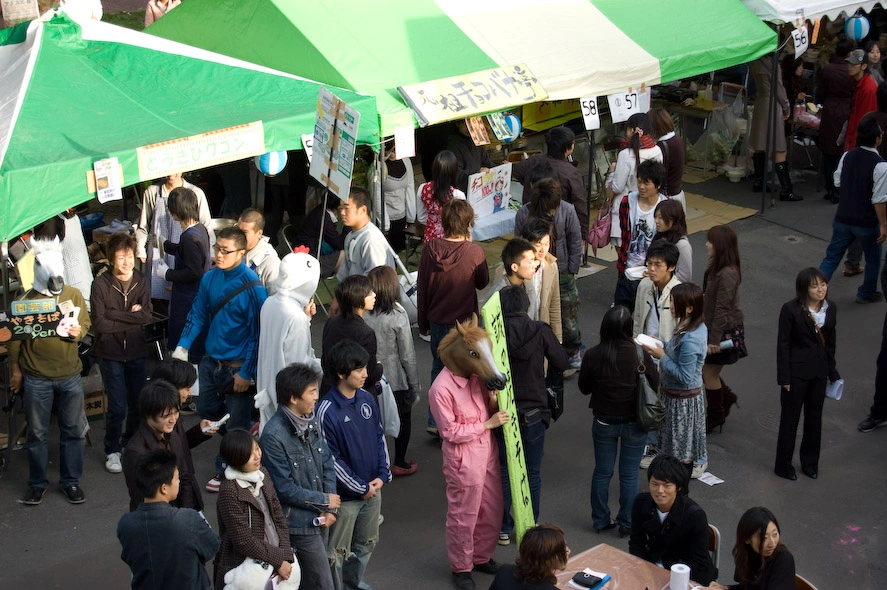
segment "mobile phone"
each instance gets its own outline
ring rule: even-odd
[[[220,427],[227,422],[230,417],[230,413],[228,413],[219,420],[213,422],[202,429],[202,433],[207,433],[209,430],[216,429]]]

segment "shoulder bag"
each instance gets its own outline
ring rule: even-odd
[[[658,393],[650,386],[646,376],[646,368],[642,348],[636,344],[638,363],[637,367],[638,381],[637,390],[638,418],[638,422],[645,430],[650,431],[657,429],[665,416],[666,410],[661,398]]]

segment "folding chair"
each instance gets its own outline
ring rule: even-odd
[[[720,542],[720,533],[717,527],[711,524],[708,525],[709,530],[708,549],[711,555],[715,568],[719,568]]]
[[[799,574],[795,574],[795,586],[796,590],[818,590],[814,585]]]

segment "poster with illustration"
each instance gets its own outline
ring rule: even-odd
[[[472,205],[476,219],[502,211],[508,207],[510,196],[510,187],[512,163],[506,163],[491,169],[486,172],[474,174],[469,177],[467,200]]]

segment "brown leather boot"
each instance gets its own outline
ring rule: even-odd
[[[738,397],[723,380],[721,380],[722,386],[722,407],[725,418],[729,416],[730,408],[734,405],[738,407]]]

